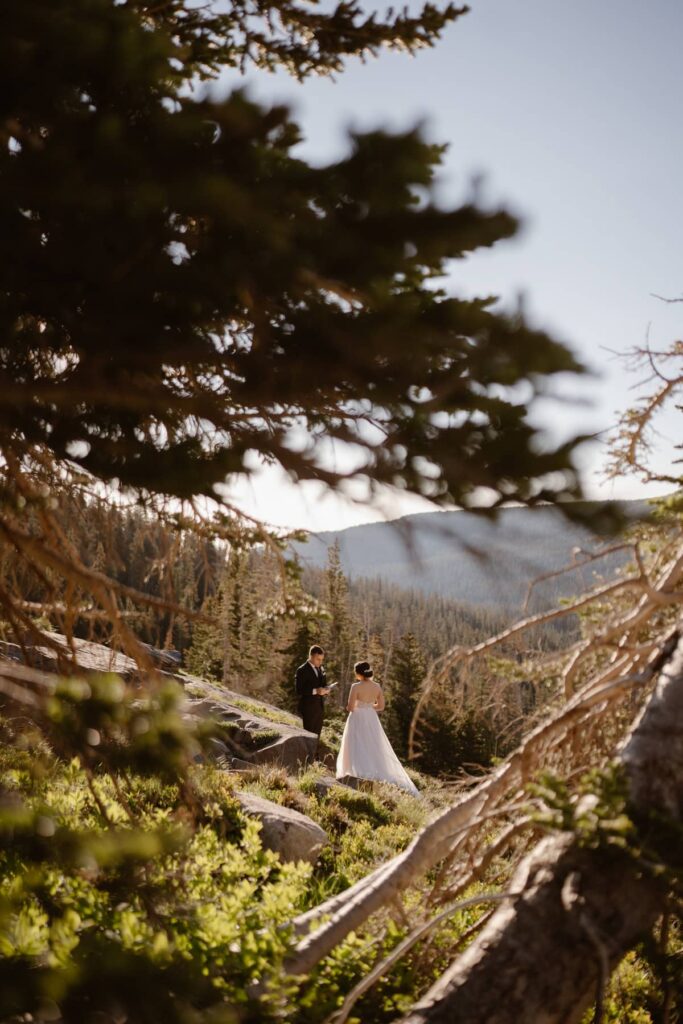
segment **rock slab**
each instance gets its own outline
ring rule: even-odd
[[[191,717],[211,718],[232,728],[239,751],[233,751],[239,759],[256,765],[275,764],[294,771],[315,758],[318,748],[318,737],[301,728],[296,717],[283,710],[258,699],[252,699],[202,679],[185,675],[179,680],[185,686],[187,697],[184,711]],[[249,734],[257,734],[263,732],[278,733],[268,744],[256,750],[250,749]],[[263,716],[258,713],[262,708]]]
[[[322,850],[328,843],[328,837],[324,830],[310,818],[299,812],[250,793],[240,792],[235,794],[245,813],[258,818],[262,822],[261,839],[264,847],[278,853],[284,861],[304,861],[314,864]]]

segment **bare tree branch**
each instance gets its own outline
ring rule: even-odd
[[[573,833],[547,838],[521,866],[510,884],[511,891],[524,890],[517,900],[496,912],[476,940],[406,1017],[402,1024],[446,1024],[458,1019],[473,1024],[545,1024],[550,1021],[578,1024],[590,1002],[602,999],[606,977],[628,950],[654,925],[666,902],[666,888],[654,875],[644,871],[636,858],[613,847],[610,852],[581,846]],[[653,695],[618,759],[625,772],[634,813],[662,815],[680,828],[683,816],[683,641],[678,640],[673,654],[670,650]]]

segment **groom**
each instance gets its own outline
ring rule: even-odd
[[[322,728],[324,712],[324,698],[329,692],[326,686],[326,678],[323,662],[325,654],[324,649],[317,644],[310,647],[308,660],[297,669],[295,684],[298,697],[298,711],[303,720],[303,726],[305,730],[316,734],[319,739]]]

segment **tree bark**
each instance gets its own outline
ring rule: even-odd
[[[545,839],[519,868],[509,888],[519,895],[497,911],[480,935],[404,1019],[403,1024],[565,1024],[577,1024],[621,958],[650,929],[665,906],[666,889],[638,866],[637,861],[615,848],[583,849],[570,833]],[[677,823],[683,822],[683,641],[677,640],[676,648],[668,651],[654,694],[638,720],[618,759],[626,774],[630,802],[635,815],[658,812]]]

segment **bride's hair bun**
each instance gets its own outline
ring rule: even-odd
[[[357,675],[361,675],[365,678],[370,679],[373,677],[374,673],[372,669],[367,661],[362,661],[354,664],[354,670]]]

